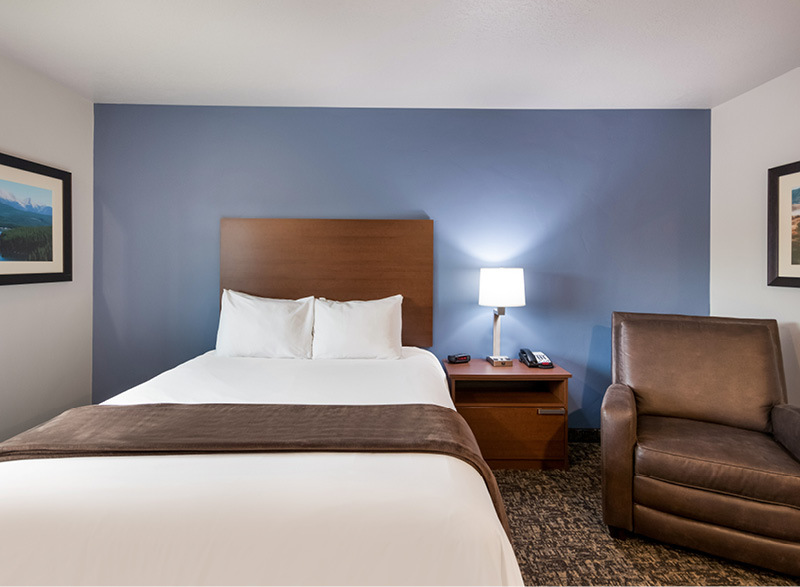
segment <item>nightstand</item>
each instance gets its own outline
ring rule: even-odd
[[[458,364],[444,363],[449,382],[451,395],[457,410],[467,421],[476,437],[484,458],[492,468],[566,468],[568,464],[567,440],[568,383],[571,374],[557,365],[550,369],[529,368],[515,359],[511,367],[494,367],[484,360],[474,359],[468,363]]]

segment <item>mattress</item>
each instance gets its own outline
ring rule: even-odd
[[[0,463],[0,582],[4,584],[325,584],[461,584],[517,585],[523,583],[511,544],[498,519],[483,479],[471,465],[452,457],[433,454],[280,453],[273,454],[182,455],[31,460]],[[148,403],[245,403],[368,404],[429,403],[452,408],[443,370],[431,352],[404,346],[402,360],[289,360],[216,357],[213,350],[104,402],[117,405]]]

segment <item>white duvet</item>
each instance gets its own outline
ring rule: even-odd
[[[77,458],[0,462],[0,584],[280,584],[347,585],[523,584],[511,545],[496,515],[484,481],[471,465],[452,457],[429,454],[285,453]],[[452,408],[442,368],[431,352],[405,347],[402,360],[278,360],[216,357],[212,351],[104,402],[108,404],[133,404],[154,402],[356,404],[431,403]]]

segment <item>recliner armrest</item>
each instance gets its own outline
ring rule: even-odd
[[[615,383],[608,388],[602,402],[601,411],[601,460],[603,517],[606,524],[613,527],[633,531],[633,453],[636,442],[637,418],[635,397],[631,388],[623,384]]]
[[[800,406],[796,406],[787,404],[780,404],[773,407],[771,412],[771,416],[774,438],[783,446],[800,462]]]

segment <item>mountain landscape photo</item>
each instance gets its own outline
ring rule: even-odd
[[[52,194],[47,190],[6,181],[0,181],[0,261],[51,261],[53,257],[52,250]],[[38,197],[36,202],[32,197],[19,196],[19,192],[35,191]],[[49,194],[50,200],[49,204],[45,200]],[[16,191],[13,186],[20,186]]]
[[[800,187],[797,187],[791,190],[792,198],[792,243],[791,264],[796,265],[800,265]]]

